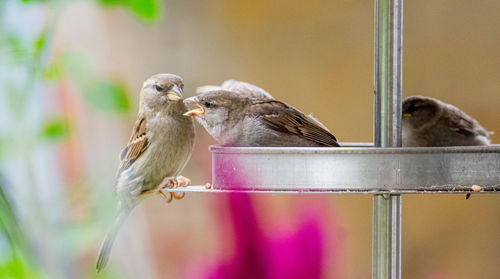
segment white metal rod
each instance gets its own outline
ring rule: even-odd
[[[403,0],[375,0],[374,57],[374,85],[375,89],[374,104],[374,142],[376,147],[401,147],[401,113],[402,69],[402,24],[403,20],[402,11]],[[372,279],[401,279],[401,195],[384,195],[378,194],[373,196],[372,270]]]
[[[461,195],[469,193],[480,194],[500,194],[500,185],[486,186],[472,185],[474,186],[438,186],[423,190],[373,190],[339,189],[329,188],[313,190],[288,188],[284,189],[254,189],[250,188],[232,189],[224,189],[210,188],[204,185],[195,185],[191,186],[174,188],[165,188],[161,190],[165,193],[171,192],[188,193],[232,193],[236,192],[258,194],[338,194],[380,194],[382,195],[415,194],[423,195],[421,194],[459,194]]]

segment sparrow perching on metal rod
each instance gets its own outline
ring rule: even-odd
[[[103,242],[100,250],[96,268],[98,272],[106,266],[112,246],[118,231],[133,208],[146,197],[155,194],[159,194],[169,202],[174,198],[179,199],[183,197],[172,193],[168,196],[160,190],[167,187],[172,188],[189,185],[190,180],[181,176],[177,177],[186,165],[191,155],[194,145],[194,127],[192,118],[182,115],[187,111],[182,99],[183,82],[179,76],[170,74],[156,74],[145,81],[141,90],[138,117],[127,145],[121,154],[121,160],[117,175],[115,187],[119,202],[117,216]]]

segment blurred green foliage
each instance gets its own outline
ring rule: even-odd
[[[1,137],[0,138],[0,158],[2,157],[4,153],[5,143],[5,139]]]
[[[50,0],[19,0],[24,3],[35,2],[47,2]]]
[[[1,38],[0,36],[1,42],[1,44],[6,48],[8,53],[10,53],[10,57],[13,61],[18,62],[25,60],[26,52],[19,38],[16,36],[12,34],[3,34]]]
[[[35,278],[40,278],[41,276],[39,271],[34,268],[34,265],[26,264],[26,262],[17,256],[13,256],[6,260],[2,260],[0,263],[0,278],[11,279],[9,278],[15,279],[30,278],[28,279]]]
[[[59,82],[63,79],[69,79],[75,82],[82,93],[85,100],[93,107],[102,111],[116,112],[122,114],[130,112],[130,98],[126,86],[121,82],[114,80],[109,80],[95,76],[91,67],[83,55],[72,52],[65,52],[52,60],[50,64],[43,73],[44,80]]]
[[[68,119],[64,117],[60,116],[59,117],[55,117],[48,119],[43,123],[40,134],[41,134],[42,138],[50,140],[57,140],[66,138],[69,134],[70,131]]]
[[[126,7],[135,15],[144,20],[152,21],[156,21],[161,18],[162,4],[161,0],[96,0],[100,3],[104,5],[120,5]]]
[[[36,190],[31,154],[44,146],[36,143],[46,141],[59,141],[67,139],[73,129],[69,116],[51,112],[33,126],[32,100],[45,92],[39,88],[50,88],[47,83],[59,84],[69,81],[77,88],[83,100],[91,107],[98,111],[124,115],[130,112],[131,104],[126,86],[118,77],[101,77],[83,55],[70,50],[60,50],[55,54],[51,53],[52,35],[61,11],[74,2],[69,0],[0,0],[0,58],[3,68],[8,70],[0,78],[0,101],[5,102],[6,127],[2,127],[9,133],[0,136],[0,178],[2,170],[2,163],[7,161],[7,157],[22,157],[26,163],[25,172],[29,186]],[[40,265],[40,259],[33,253],[28,236],[23,233],[23,220],[19,220],[10,198],[4,193],[5,183],[0,179],[0,278],[57,278],[56,274],[47,274],[48,270]],[[136,18],[146,22],[156,22],[162,17],[162,0],[93,0],[94,3],[110,8],[121,7],[131,12]],[[18,12],[29,6],[44,14],[45,23],[41,26],[31,26],[17,29],[9,24],[5,6],[17,6],[13,10]],[[75,242],[87,243],[92,240],[88,236],[90,232],[95,231],[95,219],[77,223],[74,227],[79,229],[72,230],[72,226],[53,232],[59,240],[75,237]],[[43,209],[33,212],[31,218],[47,219]],[[6,141],[23,141],[18,144],[23,150],[14,150],[12,143],[7,151]],[[87,278],[97,278],[93,265],[88,268]],[[89,245],[74,245],[79,252],[86,253]],[[100,278],[114,278],[112,270],[98,276]],[[36,192],[29,191],[33,199],[38,199]],[[50,240],[33,238],[33,242]],[[30,30],[21,35],[18,30]],[[42,105],[36,104],[37,108],[45,109]],[[16,201],[22,197],[15,196]]]
[[[97,80],[97,81],[90,83],[84,87],[85,96],[88,102],[98,109],[107,110],[123,113],[129,112],[130,108],[130,103],[128,95],[126,89],[124,85],[118,82],[102,80]]]
[[[35,55],[36,56],[40,55],[42,51],[46,45],[48,37],[48,31],[49,30],[45,29],[37,36],[34,42],[33,47]]]
[[[27,242],[19,224],[19,221],[15,215],[14,212],[4,191],[5,182],[0,176],[0,246],[2,249],[2,253],[0,253],[0,278],[40,278],[41,273],[36,268],[26,248],[26,244]]]

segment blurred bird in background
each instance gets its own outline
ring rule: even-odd
[[[461,110],[454,106],[443,102],[434,98],[423,96],[411,96],[404,99],[402,105],[402,136],[403,146],[410,147],[454,146],[485,146],[490,145],[490,135],[492,132],[488,131],[478,123],[478,121],[471,117]],[[466,200],[470,197],[471,193],[467,193]]]
[[[411,147],[450,146],[485,146],[490,144],[490,132],[484,128],[474,119],[461,110],[454,106],[443,102],[434,98],[422,96],[411,96],[404,99],[402,105],[402,113],[403,117],[402,124],[402,134],[403,146]]]
[[[257,98],[262,98],[262,99],[266,98],[273,99],[272,95],[260,87],[246,82],[230,79],[223,82],[221,86],[209,85],[202,86],[197,88],[196,93],[199,94],[211,91],[224,90],[231,91],[246,97]]]
[[[172,193],[169,198],[161,190],[166,187],[186,186],[190,183],[189,179],[181,176],[177,177],[183,169],[190,158],[194,145],[194,128],[193,119],[182,115],[187,111],[182,99],[183,84],[181,77],[171,74],[158,74],[151,77],[144,82],[140,95],[140,100],[138,117],[126,148],[121,152],[121,160],[116,181],[116,192],[119,199],[118,213],[116,219],[102,244],[96,267],[98,272],[106,266],[114,240],[119,229],[133,208],[143,199],[150,195],[158,193],[169,202],[174,198],[178,199],[183,197]]]

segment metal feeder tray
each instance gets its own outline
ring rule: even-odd
[[[318,192],[349,193],[389,193],[393,194],[404,193],[433,193],[496,192],[500,191],[500,145],[482,147],[372,148],[370,143],[343,143],[341,148],[264,147],[232,147],[210,146],[209,149],[212,153],[212,180],[213,189],[206,189],[202,186],[192,186],[165,190],[179,192],[238,191],[292,193]]]

